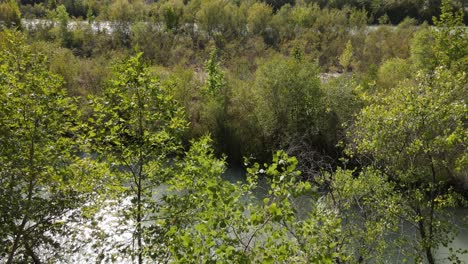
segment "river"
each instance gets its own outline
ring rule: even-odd
[[[440,248],[435,251],[435,255],[437,263],[444,264],[454,263],[446,259],[449,255],[449,248],[460,249],[468,249],[468,226],[463,226],[462,221],[463,218],[468,218],[468,208],[450,209],[447,215],[451,215],[455,218],[453,222],[456,224],[459,230],[459,234],[455,238],[452,243],[445,247]],[[239,181],[244,182],[246,178],[245,173],[241,168],[228,168],[226,172],[223,176],[225,180],[234,183]],[[268,187],[265,181],[260,181],[258,190],[254,195],[261,201],[268,193]],[[302,209],[298,214],[307,214],[307,208],[311,208],[306,204],[310,201],[307,199],[298,199],[296,202],[300,204],[296,207]],[[410,236],[416,236],[416,230],[408,224],[402,223],[402,227],[401,229],[404,234]],[[390,263],[403,263],[404,256],[395,251],[393,259]],[[461,263],[468,264],[468,254],[464,254],[458,256],[461,262]]]
[[[101,32],[112,33],[117,26],[122,23],[114,21],[108,21],[98,20],[90,22],[83,20],[76,20],[70,19],[70,20],[67,26],[69,30],[73,30],[89,26],[90,25],[92,31],[97,32]],[[28,30],[32,30],[43,27],[58,26],[59,22],[48,19],[40,18],[42,19],[26,19],[21,19],[21,24]],[[377,30],[383,26],[375,25],[369,25],[365,27],[366,32],[373,32]],[[198,31],[199,29],[198,24],[190,24],[188,23],[183,26]],[[350,28],[348,29],[351,34],[355,34],[358,32],[356,28]],[[397,27],[396,26],[386,25],[384,26],[390,28],[394,31]],[[160,24],[155,23],[154,25],[161,29],[163,28]],[[136,24],[138,22],[133,22],[128,25]],[[147,24],[150,22],[142,22]]]
[[[115,213],[120,211],[126,206],[131,206],[130,199],[124,199],[121,201],[108,201],[106,206],[97,213],[93,220],[87,221],[83,221],[69,225],[70,228],[77,230],[76,236],[70,237],[55,237],[64,247],[72,249],[72,252],[66,254],[66,260],[58,263],[99,263],[100,254],[104,253],[107,255],[115,254],[116,258],[111,262],[116,263],[132,263],[131,259],[122,255],[120,251],[132,244],[132,234],[134,223],[130,220],[123,220]],[[455,217],[456,222],[460,228],[460,233],[449,246],[435,251],[436,255],[437,263],[453,263],[447,260],[441,261],[440,260],[447,257],[449,253],[449,247],[465,249],[468,249],[468,229],[461,226],[461,218],[468,216],[468,209],[453,209],[450,211]],[[228,168],[222,178],[232,183],[243,182],[246,180],[245,171],[240,168]],[[298,213],[305,216],[310,208],[310,199],[306,197],[299,197],[295,202],[300,204],[296,207],[301,209]],[[264,197],[268,195],[268,186],[265,180],[260,179],[259,186],[254,194],[260,202]],[[403,263],[404,256],[400,253],[399,249],[394,252],[390,252],[391,258],[387,263]],[[411,226],[403,223],[400,231],[409,236],[416,236],[416,231]],[[153,198],[158,199],[166,190],[165,186],[158,188],[158,195]],[[468,253],[459,257],[462,263],[468,264]],[[96,235],[102,238],[97,242]],[[100,233],[96,233],[98,229]],[[96,248],[94,244],[98,245]]]

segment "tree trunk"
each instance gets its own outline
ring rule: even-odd
[[[16,234],[18,235],[15,238],[14,243],[12,249],[9,254],[8,259],[6,263],[9,264],[13,263],[13,259],[16,251],[17,250],[20,238],[21,237],[20,234]]]
[[[431,249],[431,247],[426,247],[426,256],[428,260],[428,261],[430,264],[434,264],[435,262]]]
[[[420,220],[418,220],[418,227],[423,245],[427,260],[429,264],[435,264],[435,261],[432,253],[432,249],[431,242],[433,242],[427,239],[429,239],[426,233],[424,221],[424,217],[423,217],[421,212],[418,209],[418,218],[419,216]]]
[[[34,128],[31,134],[30,146],[29,151],[29,168],[30,178],[28,183],[27,198],[27,202],[24,210],[25,214],[22,220],[22,222],[18,230],[15,232],[16,234],[14,242],[12,249],[9,254],[8,259],[6,263],[9,264],[13,263],[13,259],[17,250],[19,246],[20,241],[23,235],[24,229],[29,219],[28,214],[30,211],[31,203],[34,189],[35,181],[35,170],[34,166],[35,148],[35,137],[37,129],[39,125],[39,121],[37,118],[34,123]]]
[[[42,263],[39,258],[35,253],[31,247],[30,247],[28,243],[25,243],[26,250],[28,255],[33,259],[33,263],[36,264],[42,264]]]
[[[433,240],[434,233],[433,228],[435,203],[436,193],[436,173],[433,159],[431,155],[429,155],[431,162],[432,181],[430,193],[430,206],[429,225],[429,229],[428,240],[429,244],[426,248],[426,256],[430,264],[434,264],[435,263],[431,248],[431,247]]]
[[[141,176],[139,179],[138,193],[137,196],[137,236],[138,252],[137,250],[138,258],[138,263],[141,264],[142,264],[142,225],[141,227],[142,221],[141,202]]]

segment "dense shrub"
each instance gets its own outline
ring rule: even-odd
[[[4,2],[0,2],[0,30],[3,26],[8,27],[21,27],[21,15],[17,2],[14,0],[8,0]]]

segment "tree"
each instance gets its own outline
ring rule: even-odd
[[[204,88],[206,92],[212,96],[219,96],[221,90],[225,84],[224,75],[220,68],[217,51],[215,48],[213,51],[211,51],[209,59],[205,62],[205,68],[207,72],[207,76],[206,83]]]
[[[272,17],[272,8],[268,5],[264,3],[254,3],[248,10],[247,21],[249,29],[249,31],[253,34],[262,34],[266,29]]]
[[[423,27],[416,32],[411,40],[410,48],[412,65],[417,69],[421,70],[425,69],[428,70],[432,70],[435,68],[434,63],[435,63],[434,58],[434,53],[433,49],[435,40],[434,39],[434,35],[431,29],[427,27]]]
[[[55,13],[57,20],[58,18],[59,26],[59,36],[61,43],[64,47],[71,47],[71,46],[73,40],[73,36],[71,30],[70,32],[68,28],[69,22],[69,14],[68,14],[64,5],[61,5],[56,8]]]
[[[166,172],[170,162],[171,155],[177,154],[181,147],[180,136],[186,126],[184,119],[183,112],[168,93],[149,72],[142,59],[143,54],[139,53],[135,56],[114,66],[114,77],[105,88],[101,97],[93,97],[89,100],[93,107],[93,113],[90,118],[91,126],[88,137],[91,141],[92,149],[98,154],[100,159],[109,165],[112,173],[109,186],[116,194],[115,199],[131,198],[131,206],[123,208],[122,214],[134,222],[134,246],[120,245],[129,255],[140,263],[146,258],[148,245],[144,242],[146,238],[145,234],[150,227],[144,225],[158,209],[158,203],[153,198],[157,187],[163,183],[167,176]]]
[[[0,2],[0,30],[3,26],[10,27],[16,27],[20,28],[21,26],[21,15],[17,2],[14,0],[7,0],[9,1],[4,1]]]
[[[468,35],[465,30],[463,19],[464,14],[462,9],[458,10],[454,10],[450,0],[442,0],[441,13],[439,18],[433,17],[434,23],[437,28],[434,33],[435,38],[434,53],[436,62],[436,66],[444,66],[459,71],[465,71],[468,63],[467,54],[468,56]]]
[[[231,39],[232,37],[237,35],[238,31],[243,30],[236,23],[235,10],[236,12],[237,7],[230,2],[226,2],[218,0],[209,1],[207,0],[202,0],[200,4],[200,8],[196,14],[196,22],[200,27],[203,30],[208,34],[208,38],[215,40],[217,45],[219,46],[223,43],[225,39]]]
[[[200,120],[204,127],[203,133],[211,133],[214,140],[215,140],[217,149],[221,153],[226,153],[228,150],[229,132],[228,109],[230,92],[225,80],[224,73],[221,68],[218,56],[218,52],[215,48],[210,54],[209,58],[205,63],[205,70],[207,74],[204,86],[202,88],[203,99]]]
[[[329,263],[333,260],[343,260],[347,257],[336,250],[335,238],[339,237],[339,222],[333,213],[322,208],[316,203],[311,203],[311,214],[301,216],[298,212],[299,207],[296,201],[301,197],[310,202],[304,195],[310,195],[314,193],[309,182],[299,182],[300,172],[296,170],[297,160],[280,151],[274,154],[271,164],[254,164],[249,168],[246,182],[231,183],[220,178],[224,168],[224,162],[215,158],[205,138],[194,144],[181,163],[176,176],[170,181],[172,193],[165,198],[166,206],[162,212],[165,217],[159,224],[168,226],[168,235],[172,261],[179,262],[263,263],[279,262],[294,263]],[[262,181],[266,182],[267,193],[263,196],[257,197],[251,194],[259,188]]]
[[[133,47],[138,47],[139,51],[143,52],[144,58],[150,60],[154,63],[165,65],[167,65],[173,62],[172,58],[174,51],[174,47],[177,43],[177,36],[171,31],[165,31],[161,30],[157,24],[145,22],[137,22],[132,25],[131,30],[131,43]]]
[[[264,139],[273,149],[280,146],[284,147],[287,143],[287,139],[291,137],[306,135],[312,137],[320,133],[322,127],[322,119],[321,114],[323,110],[322,94],[320,90],[320,82],[317,76],[317,69],[314,63],[306,62],[299,51],[297,58],[286,58],[278,56],[267,61],[257,70],[254,87],[258,103],[258,107],[256,111]]]
[[[166,30],[170,31],[177,32],[179,28],[181,25],[181,21],[183,14],[183,5],[182,1],[168,1],[161,5],[159,9],[159,12],[163,22],[165,23]]]
[[[114,68],[116,76],[100,98],[91,98],[94,111],[90,121],[94,129],[90,130],[88,137],[100,159],[110,165],[112,174],[108,188],[117,193],[117,197],[131,197],[131,205],[123,212],[134,224],[134,248],[128,253],[140,263],[150,258],[156,261],[194,262],[199,261],[223,261],[227,262],[250,261],[256,262],[269,261],[276,257],[285,261],[299,259],[304,263],[309,259],[331,259],[339,254],[332,249],[325,251],[316,251],[329,229],[336,230],[338,223],[332,219],[327,219],[327,225],[320,225],[331,214],[318,214],[325,218],[314,218],[302,224],[296,223],[298,219],[293,199],[311,191],[310,183],[297,181],[300,174],[296,169],[297,160],[289,157],[283,152],[277,152],[271,165],[254,165],[250,171],[248,184],[231,184],[221,178],[225,166],[223,160],[215,158],[208,139],[193,141],[191,149],[180,156],[181,147],[178,136],[185,126],[181,111],[158,83],[150,77],[139,54]],[[266,198],[259,203],[251,194],[258,186],[261,174],[267,177],[271,190]],[[156,188],[164,183],[168,189],[160,195],[156,194]],[[307,228],[311,226],[328,230],[316,234]],[[207,83],[207,91],[217,92],[217,86]],[[289,239],[289,232],[294,229],[295,239]],[[309,246],[301,239],[308,239],[315,245]],[[129,249],[120,245],[115,246],[120,249]]]
[[[371,158],[391,180],[400,185],[403,201],[408,209],[402,218],[414,225],[419,235],[416,251],[430,263],[435,263],[433,251],[440,245],[445,245],[453,239],[456,231],[447,219],[445,208],[463,205],[464,201],[451,186],[463,185],[467,187],[467,140],[466,117],[468,112],[465,102],[465,97],[467,79],[465,69],[462,43],[466,43],[466,35],[451,35],[452,30],[457,32],[461,17],[453,14],[448,6],[450,1],[445,1],[442,6],[440,29],[433,31],[435,41],[434,50],[434,67],[421,70],[413,82],[401,83],[389,91],[370,97],[370,104],[362,110],[349,134],[352,141],[351,148],[354,152]]]
[[[403,261],[396,258],[395,251],[403,249],[403,255],[408,258],[411,242],[400,229],[401,222],[400,217],[407,208],[403,206],[403,198],[395,182],[388,181],[387,177],[378,170],[370,168],[362,168],[361,172],[339,169],[332,173],[326,173],[316,178],[318,184],[326,188],[327,192],[323,197],[325,207],[337,212],[336,217],[340,220],[341,226],[340,236],[335,238],[338,250],[350,256],[346,263],[366,263],[370,261],[385,263],[386,259],[391,258],[394,263]]]
[[[439,224],[445,222],[443,208],[456,206],[457,195],[447,186],[451,183],[467,179],[466,156],[467,139],[465,122],[467,110],[464,102],[467,78],[465,73],[454,73],[446,68],[440,67],[431,76],[421,72],[414,85],[403,85],[395,87],[385,95],[379,94],[372,100],[372,104],[362,109],[350,134],[354,151],[362,155],[368,155],[381,165],[391,180],[395,181],[404,188],[404,200],[410,209],[406,220],[415,224],[420,236],[419,243],[420,250],[424,252],[428,261],[434,263],[433,249],[454,237],[446,235],[446,226]]]
[[[352,44],[350,40],[347,41],[346,47],[343,51],[341,55],[339,57],[339,61],[345,72],[347,72],[351,65],[352,64],[353,50]]]
[[[434,17],[435,28],[424,28],[416,32],[411,42],[411,58],[416,69],[432,72],[438,66],[443,66],[451,68],[454,70],[461,71],[465,70],[467,64],[466,57],[468,53],[468,38],[464,28],[463,19],[463,14],[462,10],[454,10],[450,1],[443,1],[441,8],[442,14],[438,17]]]
[[[266,0],[264,1],[267,5],[272,6],[274,12],[278,11],[282,7],[286,5],[294,5],[294,1],[290,0]]]
[[[393,59],[386,60],[380,67],[377,74],[377,82],[376,80],[377,89],[384,90],[391,89],[394,85],[411,78],[413,72],[410,64],[405,60],[397,58],[391,58]]]
[[[130,47],[131,33],[131,26],[132,22],[136,22],[142,19],[144,14],[145,8],[143,1],[137,0],[139,1],[118,0],[113,2],[109,7],[108,16],[109,20],[113,21],[112,26],[113,30],[112,33],[115,37],[116,44],[126,47]]]
[[[28,262],[29,263],[54,262],[68,249],[60,247],[60,236],[71,235],[67,224],[80,217],[78,210],[86,202],[92,201],[90,195],[97,185],[98,177],[92,178],[88,177],[95,171],[88,158],[80,156],[80,113],[77,108],[75,100],[67,96],[61,78],[47,70],[47,58],[42,54],[32,52],[31,48],[25,44],[25,39],[20,33],[5,31],[0,34],[0,145],[0,160],[1,164],[0,173],[0,257],[8,263]]]

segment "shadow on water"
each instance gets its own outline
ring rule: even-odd
[[[223,179],[228,181],[233,184],[238,182],[245,183],[246,183],[247,174],[246,169],[239,166],[228,166],[228,167],[225,172],[222,176]],[[268,194],[268,190],[269,190],[268,184],[265,178],[261,177],[259,177],[258,187],[257,188],[253,194],[257,199],[261,199],[265,198]]]

